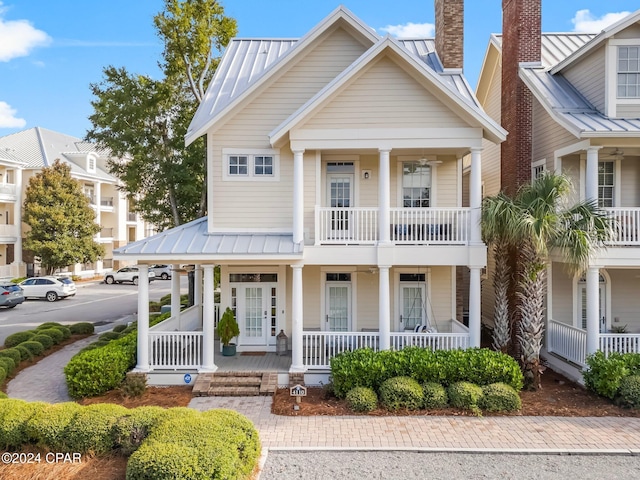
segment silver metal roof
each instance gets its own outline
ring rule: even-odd
[[[4,165],[11,165],[22,166],[25,164],[21,160],[12,154],[8,151],[0,147],[0,162]]]
[[[157,234],[114,250],[114,257],[118,258],[172,255],[186,260],[193,259],[211,258],[212,256],[231,257],[236,255],[279,256],[296,258],[301,257],[298,247],[293,242],[292,234],[243,234],[233,233],[211,234],[207,233],[207,216],[194,221]]]
[[[542,33],[541,44],[541,61],[543,66],[547,68],[551,68],[568,57],[587,43],[593,39],[596,35],[595,33],[572,33]],[[492,34],[498,45],[501,46],[502,38],[502,34]]]

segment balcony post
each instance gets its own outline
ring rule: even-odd
[[[480,218],[481,220],[482,190],[481,159],[482,148],[471,148],[471,161],[470,184],[470,226],[471,230],[470,235],[470,244],[475,245],[482,244]]]
[[[302,273],[303,265],[297,264],[292,266],[293,271],[292,286],[292,338],[291,342],[292,348],[292,363],[290,368],[290,372],[304,372],[306,369],[303,363],[303,278]]]
[[[586,273],[586,318],[587,334],[587,354],[594,354],[599,348],[600,317],[599,292],[599,267],[589,266]]]
[[[21,204],[20,197],[22,189],[22,169],[17,167],[14,171],[16,194],[17,198],[13,208],[13,223],[17,229],[16,236],[16,240],[14,248],[14,264],[19,265],[22,263],[22,225]]]
[[[303,243],[304,239],[304,173],[303,169],[304,165],[304,149],[293,151],[294,155],[293,212],[293,242],[297,245]]]
[[[178,320],[178,330],[181,331],[182,330],[180,314],[181,305],[180,296],[180,273],[177,271],[181,268],[179,264],[171,264],[172,271],[171,276],[171,316]]]
[[[202,305],[202,293],[203,271],[201,265],[195,265],[194,276],[194,305]]]
[[[214,372],[218,369],[214,362],[214,265],[203,265],[204,277],[204,292],[202,329],[203,333],[203,358],[202,365],[198,372]]]
[[[378,266],[379,274],[379,346],[380,350],[389,350],[391,346],[390,343],[391,324],[390,313],[390,297],[389,276],[390,266]]]
[[[99,182],[95,182],[95,188],[94,193],[95,197],[96,215],[96,223],[101,226],[101,183]],[[100,235],[102,238],[102,232],[101,230]]]
[[[470,268],[469,301],[469,347],[480,347],[481,339],[481,267],[474,266]]]
[[[598,201],[598,152],[603,147],[587,147],[587,153],[585,177],[585,200]]]
[[[139,278],[138,285],[138,301],[137,324],[137,360],[136,371],[141,372],[147,372],[150,370],[149,361],[149,282],[144,280],[148,278],[148,265],[141,263],[138,267]]]
[[[381,149],[379,151],[379,243],[386,244],[390,243],[390,156],[390,149]]]

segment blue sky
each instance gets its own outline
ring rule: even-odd
[[[92,113],[89,83],[101,81],[103,67],[110,65],[125,67],[131,72],[160,77],[157,65],[163,47],[153,30],[152,17],[162,8],[163,0],[0,0],[0,137],[36,125],[82,138],[90,127],[87,117]],[[276,0],[223,0],[226,13],[238,20],[239,37],[300,37],[338,6],[340,0]],[[431,35],[434,16],[433,0],[342,0],[343,4],[381,34],[389,33],[399,36]],[[576,30],[599,31],[606,23],[619,18],[620,12],[631,12],[640,7],[637,0],[542,0],[543,31],[567,32]],[[465,73],[471,85],[475,86],[490,33],[501,32],[501,0],[466,0],[465,5]]]

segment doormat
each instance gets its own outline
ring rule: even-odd
[[[240,354],[243,356],[262,356],[266,355],[266,352],[254,352],[248,351],[250,352],[241,352]]]

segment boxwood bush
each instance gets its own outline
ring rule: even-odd
[[[113,327],[113,332],[120,333],[124,331],[127,327],[127,326],[123,324],[120,324]]]
[[[111,331],[103,333],[99,336],[99,340],[105,340],[109,341],[114,340],[120,338],[120,333],[112,331]]]
[[[416,410],[422,408],[424,401],[424,394],[421,385],[415,380],[409,377],[394,377],[383,382],[379,389],[380,403],[386,409],[394,411],[403,408],[411,410]]]
[[[6,369],[5,371],[4,367],[0,366],[0,383],[4,382],[7,376],[8,375]]]
[[[16,366],[16,364],[12,358],[7,356],[0,356],[0,367],[3,368],[6,373],[7,376],[11,374],[14,370]]]
[[[139,448],[142,443],[156,426],[167,417],[165,408],[153,406],[143,406],[130,410],[126,415],[119,417],[113,427],[115,448],[125,455],[130,455]]]
[[[495,383],[493,384],[482,387],[483,395],[480,401],[480,406],[483,410],[495,412],[496,411],[516,411],[521,409],[522,405],[520,397],[516,391],[511,387],[503,383]]]
[[[376,393],[371,389],[367,387],[355,387],[347,393],[346,398],[347,404],[350,409],[356,412],[369,412],[377,408],[378,400]]]
[[[30,341],[34,341],[40,343],[43,347],[46,350],[52,347],[53,345],[53,341],[50,336],[39,334],[37,334],[30,339]]]
[[[424,404],[424,408],[429,409],[439,409],[447,407],[449,399],[446,390],[443,385],[433,382],[427,382],[421,387],[423,388]]]
[[[63,325],[57,322],[45,322],[36,327],[36,330],[40,330],[45,329],[56,327],[60,327]]]
[[[45,328],[43,329],[39,329],[38,332],[40,334],[49,336],[55,344],[59,344],[63,339],[64,335],[59,329],[55,328]]]
[[[120,418],[128,413],[128,409],[122,406],[113,404],[93,404],[85,407],[78,411],[66,430],[66,450],[70,452],[76,452],[96,454],[104,454],[113,450],[115,442],[114,435],[114,426]]]
[[[40,343],[38,341],[34,341],[28,340],[30,341],[21,342],[23,343],[19,344],[17,348],[21,347],[25,348],[29,351],[32,356],[36,356],[41,355],[44,351],[44,346]]]
[[[19,352],[21,361],[27,360],[31,360],[33,359],[33,355],[30,350],[20,344],[13,348]]]
[[[621,380],[618,392],[617,403],[625,407],[640,408],[640,375],[629,375]]]
[[[30,438],[27,432],[27,423],[32,416],[37,412],[42,410],[49,405],[42,402],[30,402],[14,399],[5,399],[0,404],[0,449],[11,449],[18,448],[29,442]]]
[[[613,399],[619,390],[622,379],[630,375],[640,375],[640,354],[634,353],[620,354],[616,352],[610,353],[607,358],[603,352],[599,351],[594,354],[587,356],[586,362],[588,367],[583,373],[583,377],[587,388],[602,396]]]
[[[482,386],[497,382],[506,383],[518,391],[523,388],[523,376],[520,368],[516,361],[508,355],[486,349],[446,350],[431,350],[413,347],[397,351],[385,351],[375,352],[370,349],[360,349],[340,354],[331,359],[331,374],[336,396],[343,399],[347,392],[357,386],[365,386],[378,391],[383,381],[396,376],[405,376],[413,378],[421,384],[432,382],[447,386],[460,381],[466,381]]]
[[[74,402],[64,402],[66,403],[53,404],[35,413],[29,420],[26,427],[28,435],[38,446],[58,452],[66,452],[70,451],[68,441],[67,430],[75,417],[84,407]]]
[[[469,382],[458,382],[448,386],[448,393],[449,399],[452,406],[473,411],[478,412],[483,395],[483,389],[479,386]]]
[[[0,350],[0,357],[6,357],[11,358],[14,362],[15,365],[18,365],[21,361],[21,352],[14,347],[13,348],[9,348],[2,350]]]
[[[68,327],[64,326],[61,326],[57,327],[52,327],[55,328],[62,333],[63,337],[63,340],[65,340],[71,337],[72,334],[70,329]]]
[[[9,396],[5,393],[1,391],[0,392],[0,399],[7,399],[8,397]]]
[[[30,330],[26,330],[28,331],[23,331],[14,333],[6,337],[4,344],[5,347],[8,348],[14,347],[25,341],[31,339],[36,333]]]
[[[79,322],[69,326],[69,330],[70,330],[72,334],[93,334],[95,330],[94,325],[88,322]]]

